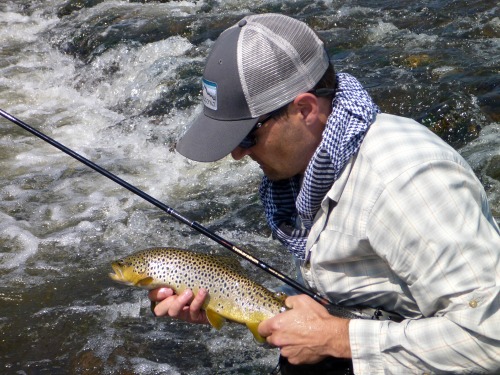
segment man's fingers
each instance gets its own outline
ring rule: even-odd
[[[158,288],[151,290],[148,294],[148,298],[152,301],[154,301],[158,302],[163,300],[173,295],[174,293],[172,289],[168,288]]]
[[[293,299],[290,297],[289,297],[285,299],[284,304],[287,309],[292,309],[293,307]]]
[[[175,298],[173,296],[171,299],[172,301],[169,307],[167,312],[170,317],[178,317],[185,308],[190,302],[193,296],[193,292],[189,289],[187,290],[186,290],[181,294]]]
[[[190,311],[193,312],[199,313],[199,311],[202,307],[205,300],[206,294],[207,296],[207,291],[204,289],[200,289],[194,298],[190,305]]]
[[[166,316],[194,323],[208,323],[207,317],[202,308],[208,294],[208,290],[200,289],[195,296],[193,291],[189,289],[177,296],[170,288],[162,288],[163,290],[157,289],[153,291],[149,292],[149,297],[152,301],[152,308],[154,316]]]
[[[276,343],[273,342],[274,338],[275,337],[272,337],[273,332],[279,329],[280,325],[280,314],[277,315],[269,319],[263,321],[259,324],[258,328],[258,332],[261,336],[266,338],[268,343],[272,345],[276,346]]]
[[[184,307],[190,300],[189,293],[193,293],[190,291],[186,291],[182,294],[178,296],[172,293],[173,291],[170,293],[168,288],[164,295],[161,292],[157,295],[153,295],[153,298],[158,298],[158,300],[153,299],[154,302],[157,302],[153,312],[157,316],[166,316],[177,317]],[[187,296],[184,294],[188,294]]]

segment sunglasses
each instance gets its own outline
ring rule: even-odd
[[[264,123],[271,119],[275,115],[280,112],[283,108],[287,108],[284,106],[274,111],[269,114],[261,121],[256,123],[256,124],[239,144],[238,147],[245,149],[248,149],[255,146],[256,142],[255,131],[264,125]],[[319,97],[324,97],[334,95],[336,90],[337,89],[323,88],[307,91]]]
[[[238,147],[245,149],[248,149],[254,146],[255,146],[256,142],[255,131],[261,127],[269,120],[273,117],[274,113],[273,111],[272,113],[266,116],[263,120],[256,123],[256,124],[239,144]]]

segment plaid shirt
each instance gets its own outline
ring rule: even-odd
[[[305,282],[340,305],[377,307],[398,313],[406,318],[402,323],[371,320],[351,320],[349,330],[355,374],[413,374],[450,372],[455,373],[498,373],[500,369],[500,286],[500,231],[491,214],[483,187],[463,158],[454,150],[422,125],[402,117],[380,114],[368,132],[359,152],[348,164],[323,201],[308,239],[302,272]]]

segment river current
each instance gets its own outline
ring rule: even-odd
[[[249,13],[278,12],[297,17],[311,25],[323,39],[337,70],[351,73],[363,83],[383,111],[414,118],[431,128],[465,157],[485,186],[495,217],[500,221],[500,18],[497,1],[407,0],[288,1],[208,0],[202,1],[4,0],[0,3],[0,107],[180,212],[291,276],[294,271],[287,254],[270,236],[258,198],[259,168],[247,160],[236,162],[228,158],[209,164],[190,162],[173,151],[176,139],[200,110],[200,79],[206,54],[221,31]],[[111,261],[140,249],[155,246],[173,246],[227,255],[229,251],[8,121],[0,117],[0,374],[266,374],[276,365],[278,352],[258,346],[247,329],[231,323],[220,330],[152,317],[145,291],[115,285],[108,277]],[[279,282],[242,260],[242,266],[268,288],[279,286]]]

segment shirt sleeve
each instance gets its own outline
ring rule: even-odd
[[[500,294],[499,281],[500,238],[497,225],[490,213],[485,193],[478,180],[467,166],[451,161],[429,161],[424,164],[413,166],[389,182],[373,207],[367,226],[367,235],[373,249],[407,285],[423,316],[421,319],[405,320],[401,322],[352,320],[349,327],[355,374],[413,374],[432,373],[475,374],[500,372]]]

